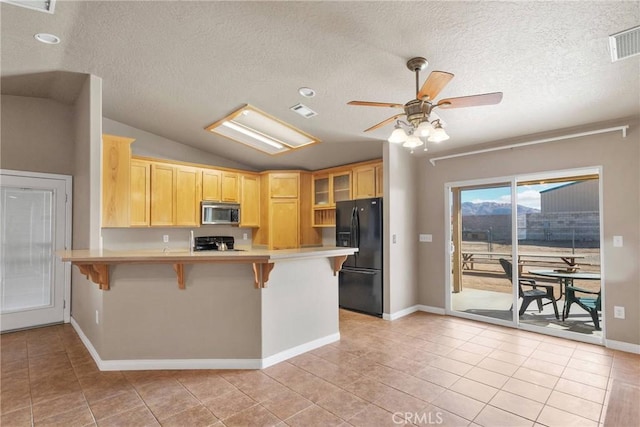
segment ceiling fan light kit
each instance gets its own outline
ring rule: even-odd
[[[443,99],[436,103],[434,101],[437,96],[451,80],[455,76],[451,73],[440,71],[432,71],[420,89],[419,72],[427,68],[428,62],[424,57],[410,58],[406,65],[409,70],[415,73],[416,87],[416,98],[403,104],[362,101],[350,101],[348,105],[396,108],[402,108],[404,112],[393,116],[365,130],[365,132],[371,131],[396,121],[395,128],[387,140],[392,143],[402,143],[404,147],[412,149],[424,144],[419,137],[428,137],[427,141],[437,143],[450,139],[449,135],[445,131],[439,118],[429,120],[434,108],[442,108],[446,109],[485,105],[491,105],[500,103],[502,99],[502,93],[498,92],[476,95]],[[406,121],[397,119],[406,115]]]

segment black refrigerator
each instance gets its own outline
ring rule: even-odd
[[[339,274],[339,305],[343,308],[382,317],[383,309],[383,279],[382,270],[383,266],[382,211],[382,198],[373,198],[336,202],[336,246],[345,247],[356,247],[360,250],[347,258]]]

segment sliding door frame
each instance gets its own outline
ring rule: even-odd
[[[445,314],[477,321],[525,330],[552,336],[595,344],[604,345],[606,341],[606,322],[604,309],[606,305],[605,292],[606,281],[604,257],[604,239],[603,183],[602,166],[589,166],[571,169],[544,171],[536,173],[525,173],[516,175],[450,182],[444,184],[445,230],[445,280]],[[520,322],[517,309],[518,295],[516,286],[512,286],[513,311],[513,319],[509,321],[452,310],[452,292],[453,288],[451,271],[454,266],[452,257],[453,251],[452,244],[453,230],[451,225],[454,189],[459,198],[460,189],[475,187],[489,186],[499,184],[510,184],[511,188],[512,224],[512,259],[517,259],[518,247],[517,208],[517,195],[518,183],[536,180],[564,178],[593,175],[598,174],[599,200],[600,276],[602,313],[601,328],[601,337],[569,332]],[[518,277],[518,269],[514,267],[513,272],[512,283],[517,283]]]

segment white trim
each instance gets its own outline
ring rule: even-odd
[[[634,344],[618,341],[613,340],[605,339],[605,347],[612,349],[631,353],[640,354],[640,345]]]
[[[129,360],[102,360],[97,351],[74,318],[71,318],[71,324],[92,357],[100,371],[157,370],[164,370],[213,369],[262,369],[309,351],[340,340],[340,334],[336,333],[292,348],[262,359],[151,359]]]
[[[430,306],[422,305],[417,305],[418,310],[424,312],[441,315],[445,315],[446,313],[444,308]]]
[[[22,177],[44,179],[49,179],[64,182],[65,192],[65,231],[64,240],[65,248],[71,249],[72,243],[72,228],[73,198],[73,177],[69,175],[35,172],[6,169],[0,169],[0,176],[7,176]],[[64,299],[63,318],[63,323],[69,323],[71,320],[71,263],[63,263],[64,280],[63,299]]]
[[[261,359],[261,368],[266,368],[275,364],[315,349],[340,340],[340,333],[338,332],[300,345]]]
[[[429,161],[434,167],[436,161],[490,152],[544,143],[548,142],[552,142],[592,135],[617,131],[622,131],[622,138],[626,138],[626,134],[629,127],[627,124],[623,126],[619,126],[583,132],[548,138],[541,139],[532,141],[512,144],[502,146],[483,149],[437,157],[429,159]]]
[[[415,306],[408,307],[390,314],[384,313],[383,314],[383,319],[386,320],[392,321],[408,315],[413,313],[417,311],[419,311],[418,305],[413,305]]]

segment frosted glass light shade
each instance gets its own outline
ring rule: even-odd
[[[449,139],[450,138],[443,128],[439,127],[436,127],[432,132],[428,139],[429,142],[434,142],[436,143],[444,141]]]
[[[409,136],[405,143],[404,141],[403,147],[410,148],[415,148],[420,146],[424,144],[423,143],[417,136],[413,135]]]
[[[429,135],[433,130],[433,126],[427,121],[429,120],[425,120],[420,123],[416,130],[416,134],[421,137],[425,137]]]
[[[389,143],[402,143],[406,141],[407,141],[408,136],[404,130],[403,128],[397,127],[392,133],[388,139]]]

